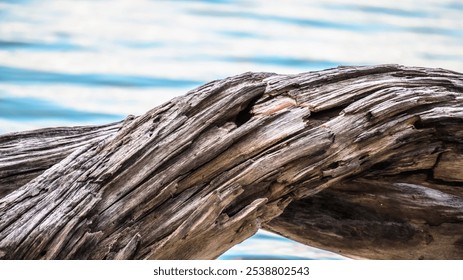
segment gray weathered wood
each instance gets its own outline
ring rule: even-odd
[[[129,117],[124,122],[101,127],[66,129],[50,134],[46,130],[0,136],[0,182],[7,182],[0,203],[0,257],[17,259],[170,259],[214,258],[263,227],[304,243],[330,249],[351,256],[373,258],[463,258],[462,241],[463,177],[461,168],[463,145],[463,75],[446,70],[389,65],[362,67],[344,67],[295,75],[278,75],[270,73],[248,73],[209,83],[138,117]],[[27,148],[35,143],[42,143],[39,149]]]
[[[123,122],[100,126],[74,127],[63,127],[42,129],[30,131],[5,134],[0,136],[0,198],[28,182],[56,163],[60,161],[76,149],[86,144],[100,141],[117,131]]]
[[[361,178],[340,184],[310,197],[291,203],[283,214],[264,226],[265,228],[305,244],[339,253],[343,255],[358,258],[383,259],[461,259],[463,250],[463,238],[461,229],[463,221],[463,200],[459,192],[455,192],[446,185],[437,183],[430,184],[426,173],[418,173],[407,178],[396,176],[379,179],[369,179]]]

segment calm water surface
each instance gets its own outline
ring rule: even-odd
[[[0,0],[0,133],[50,126],[97,124],[120,120],[129,114],[141,114],[149,109],[208,81],[248,71],[262,71],[282,73],[297,73],[345,65],[392,63],[445,68],[463,72],[463,1],[454,0],[356,1],[343,0],[237,1],[230,0],[176,1],[130,1],[114,0],[68,1]],[[256,236],[235,247],[224,255],[222,259],[288,259],[339,258],[339,256],[313,249],[265,232],[259,232]]]

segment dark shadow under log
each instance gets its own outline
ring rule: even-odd
[[[386,181],[358,179],[330,188],[315,195],[292,203],[286,208],[283,214],[264,226],[265,228],[305,244],[325,249],[355,258],[390,259],[461,259],[463,251],[463,207],[463,199],[449,190],[447,186],[438,184],[431,185],[422,185],[426,174],[416,174],[405,179],[401,176],[390,178]]]
[[[106,126],[46,129],[0,136],[0,257],[7,259],[213,259],[233,246],[249,237],[262,227],[301,242],[350,256],[377,259],[413,259],[418,258],[463,259],[463,75],[448,70],[387,65],[362,67],[344,67],[295,75],[279,75],[268,73],[248,73],[209,83],[150,111],[144,115]]]

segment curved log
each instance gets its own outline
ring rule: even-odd
[[[48,135],[47,130],[0,136],[0,182],[8,182],[0,202],[0,258],[19,259],[190,259],[215,258],[232,246],[251,236],[261,226],[299,241],[352,256],[371,258],[463,258],[463,214],[463,75],[448,70],[385,65],[365,67],[345,67],[295,75],[279,75],[268,73],[248,73],[209,83],[138,117],[129,117],[124,122],[102,127],[67,129]],[[38,149],[13,148],[27,146],[43,143]],[[52,138],[67,139],[56,143]],[[36,142],[44,137],[51,141]]]

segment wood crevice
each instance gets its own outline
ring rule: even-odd
[[[211,82],[137,117],[129,116],[121,122],[100,126],[44,129],[0,136],[0,259],[202,259],[215,258],[234,245],[251,236],[261,227],[306,244],[335,251],[351,257],[381,259],[463,259],[463,147],[463,75],[448,70],[392,65],[343,67],[294,75],[281,75],[270,73],[247,73]]]

